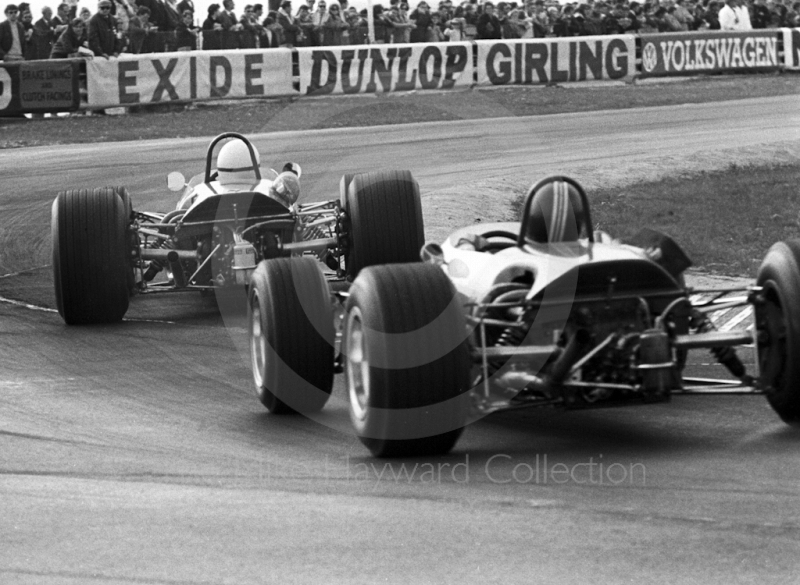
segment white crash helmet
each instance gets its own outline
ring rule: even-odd
[[[220,149],[217,160],[218,179],[221,185],[240,184],[244,183],[251,184],[259,179],[260,174],[258,168],[260,164],[260,156],[258,151],[255,147],[241,140],[231,140]],[[255,157],[255,167],[252,161]],[[252,150],[253,157],[251,155],[250,146]]]
[[[300,196],[300,188],[299,177],[293,171],[287,171],[279,174],[272,183],[270,190],[270,195],[288,207],[294,204]]]

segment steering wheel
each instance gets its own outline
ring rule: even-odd
[[[485,252],[493,253],[516,245],[518,236],[510,232],[503,230],[494,230],[481,234],[481,237],[488,240],[490,238],[504,238],[500,241],[489,241],[481,247],[480,251]]]

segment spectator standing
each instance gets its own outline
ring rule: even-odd
[[[766,4],[765,0],[755,0],[752,6],[752,15],[751,22],[753,29],[764,29],[769,28],[772,14]]]
[[[127,0],[113,0],[112,13],[117,23],[118,30],[127,35],[129,28],[130,19],[136,15],[136,7]]]
[[[33,16],[30,8],[30,4],[26,2],[18,4],[19,14],[19,20],[25,31],[25,39],[23,43],[23,55],[25,60],[32,60],[36,58],[36,48],[34,34]]]
[[[794,2],[792,5],[791,10],[788,11],[785,18],[785,26],[792,28],[796,28],[800,27],[800,2]]]
[[[738,0],[726,0],[725,6],[723,6],[719,13],[719,17],[720,29],[724,31],[751,30],[752,27],[749,18],[749,14],[746,8],[739,6]]]
[[[194,24],[194,14],[191,10],[187,9],[182,13],[182,22],[177,25],[176,32],[176,47],[178,51],[192,51],[197,49],[197,39],[198,29]]]
[[[280,47],[283,41],[282,33],[282,29],[277,21],[277,13],[271,10],[263,23],[265,35],[265,48],[276,48]]]
[[[313,16],[308,6],[309,5],[301,5],[296,16],[296,22],[300,29],[303,40],[303,46],[315,46]]]
[[[137,14],[129,22],[129,33],[130,43],[129,48],[130,52],[136,54],[153,52],[155,35],[157,32],[157,26],[150,22],[151,10],[145,6],[140,6],[137,10]]]
[[[88,28],[88,23],[92,16],[91,12],[87,7],[83,7],[80,11],[79,16],[84,22]]]
[[[365,12],[363,17],[355,7],[350,7],[346,15],[346,20],[350,27],[350,44],[355,45],[360,45],[367,44],[368,40],[368,25],[365,17],[367,12]]]
[[[317,4],[317,10],[312,13],[313,36],[315,45],[320,46],[324,45],[323,38],[323,32],[322,28],[329,16],[327,10],[327,5],[324,0],[320,0]]]
[[[303,32],[296,18],[292,14],[292,5],[290,0],[283,0],[277,13],[278,19],[278,24],[282,27],[284,44],[288,47],[303,46]]]
[[[501,39],[501,25],[497,17],[494,13],[494,5],[490,2],[485,2],[482,13],[479,17],[477,23],[477,39],[481,40],[488,39]]]
[[[202,50],[218,50],[222,48],[222,26],[218,21],[218,15],[222,9],[218,3],[212,3],[207,10],[207,17],[203,22],[201,27],[202,31]]]
[[[239,48],[246,49],[251,49],[259,47],[260,43],[259,35],[263,27],[255,18],[253,5],[247,5],[245,7],[239,22],[243,29],[239,34]]]
[[[407,18],[415,26],[410,31],[408,42],[416,43],[423,42],[427,42],[429,32],[433,25],[432,16],[430,12],[430,8],[424,0],[419,3],[417,7]],[[401,4],[400,12],[401,16],[403,12]]]
[[[51,24],[57,37],[65,30],[69,27],[69,23],[77,16],[77,4],[71,7],[66,3],[62,3],[57,6],[56,13],[52,20]]]
[[[466,20],[464,17],[464,8],[461,6],[457,6],[451,19],[445,23],[446,25],[445,34],[450,42],[460,42],[465,39],[465,34]]]
[[[328,13],[328,17],[322,26],[323,37],[323,45],[328,46],[339,46],[343,44],[343,32],[350,27],[342,17],[339,5],[335,3],[330,6]]]
[[[25,30],[22,24],[19,20],[19,9],[17,5],[13,4],[8,4],[5,9],[6,20],[0,24],[0,57],[4,62],[20,61],[24,60],[23,48],[25,41]]]
[[[95,56],[107,58],[111,57],[118,57],[121,50],[121,37],[118,32],[114,18],[111,14],[112,5],[111,0],[100,0],[98,7],[98,12],[90,19],[88,27],[89,47]]]
[[[54,44],[49,59],[63,59],[78,56],[79,49],[87,43],[88,39],[86,32],[86,24],[81,18],[74,18],[71,23],[60,35]]]
[[[373,17],[375,41],[378,44],[383,44],[391,42],[391,37],[393,29],[393,26],[383,8],[382,4],[375,4],[373,7]]]
[[[243,27],[238,21],[234,12],[235,4],[233,0],[223,0],[223,9],[217,13],[217,21],[222,27],[220,34],[221,36],[221,49],[235,49],[239,47],[239,40],[238,35]]]
[[[55,39],[55,33],[52,24],[52,9],[46,6],[42,10],[42,18],[35,22],[33,28],[34,59],[48,59],[50,55]]]
[[[675,0],[675,9],[673,13],[674,18],[681,24],[681,30],[687,31],[692,29],[692,26],[694,19],[692,15],[687,8],[685,4],[685,0]]]

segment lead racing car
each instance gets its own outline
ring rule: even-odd
[[[442,244],[428,243],[421,250],[422,262],[370,266],[361,271],[348,291],[329,291],[319,273],[319,268],[307,260],[286,260],[265,272],[291,283],[300,294],[276,294],[278,278],[256,281],[250,290],[251,350],[257,391],[277,393],[279,401],[265,404],[275,412],[321,409],[329,395],[334,361],[344,370],[351,417],[357,436],[378,457],[445,453],[452,449],[466,424],[477,417],[508,409],[549,406],[572,409],[662,402],[679,393],[763,392],[778,415],[789,424],[800,421],[800,240],[777,243],[768,251],[753,286],[708,290],[686,288],[682,274],[691,261],[674,241],[655,230],[644,230],[630,242],[622,243],[593,230],[587,194],[575,180],[557,175],[543,180],[529,189],[520,222],[473,225],[456,231]],[[733,374],[731,380],[700,380],[683,375],[688,350],[705,347]],[[708,316],[716,310],[752,305],[753,327],[735,331],[717,331]],[[737,345],[754,347],[757,371],[749,374],[736,352]],[[303,357],[291,363],[280,360],[289,346]],[[306,328],[290,327],[304,314],[308,316]],[[332,348],[338,331],[341,344],[335,361]]]
[[[67,325],[118,322],[126,315],[131,296],[176,292],[217,292],[234,289],[246,290],[258,264],[264,260],[311,255],[327,267],[327,279],[334,288],[347,285],[365,265],[414,261],[424,240],[418,187],[408,172],[376,172],[342,176],[339,196],[323,202],[299,203],[301,167],[289,162],[280,171],[262,172],[259,153],[246,137],[236,133],[226,133],[214,138],[208,146],[204,170],[187,182],[180,173],[170,173],[167,187],[180,195],[174,209],[164,214],[133,209],[131,196],[123,186],[60,191],[52,206],[51,226],[54,285],[57,308]],[[220,145],[216,168],[213,164],[216,147]]]

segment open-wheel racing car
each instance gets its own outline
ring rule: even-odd
[[[67,190],[59,193],[53,203],[51,229],[55,296],[59,313],[67,324],[109,323],[121,320],[127,312],[131,295],[188,291],[206,292],[248,288],[251,278],[262,279],[265,271],[256,267],[265,260],[311,255],[326,266],[326,278],[334,288],[353,279],[360,269],[371,264],[414,261],[424,240],[418,187],[408,172],[376,172],[342,176],[339,197],[323,202],[299,203],[301,168],[288,162],[279,173],[272,170],[262,175],[259,153],[243,135],[228,132],[213,139],[208,147],[204,171],[187,182],[179,172],[168,175],[168,189],[181,193],[175,209],[164,214],[135,210],[126,187]],[[213,160],[216,145],[220,145],[216,169]]]
[[[351,418],[358,436],[375,457],[447,453],[469,421],[495,411],[528,407],[552,406],[570,409],[663,402],[675,394],[744,392],[763,393],[784,422],[800,422],[800,240],[777,243],[768,251],[753,286],[707,290],[686,288],[682,272],[692,263],[678,245],[662,233],[645,229],[625,244],[593,229],[587,195],[576,181],[559,175],[539,182],[528,191],[520,222],[481,224],[457,230],[441,245],[429,242],[420,250],[423,262],[371,266],[361,270],[348,291],[335,292],[342,302],[342,313],[334,320],[328,299],[330,294],[314,265],[302,259],[281,261],[284,273],[292,273],[289,263],[304,262],[294,268],[296,285],[306,287],[302,304],[294,297],[271,295],[252,307],[251,345],[257,386],[263,386],[265,371],[274,375],[269,384],[300,410],[322,408],[332,371],[330,342],[336,322],[341,339],[338,361],[345,373]],[[729,380],[694,379],[682,374],[689,349],[706,348],[732,373]],[[752,305],[753,325],[745,330],[718,331],[709,317],[715,310]],[[315,313],[306,311],[314,325],[305,330],[274,329],[268,341],[262,332],[272,324],[261,312],[265,303],[272,319],[304,313],[300,306],[321,308]],[[269,343],[304,348],[304,364],[292,370],[277,361]],[[735,346],[753,347],[758,371],[750,374],[737,354]]]

